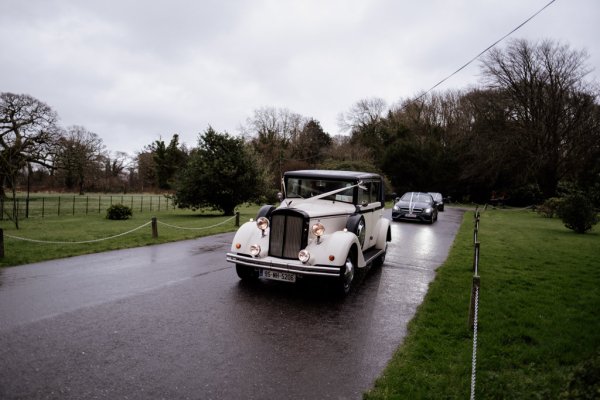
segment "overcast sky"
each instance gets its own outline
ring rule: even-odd
[[[26,93],[48,104],[59,114],[62,126],[80,125],[100,135],[109,150],[134,153],[161,137],[168,142],[176,132],[187,145],[196,146],[198,135],[210,125],[218,131],[238,134],[240,126],[261,107],[283,108],[319,121],[328,134],[338,135],[337,116],[362,98],[381,97],[390,105],[430,88],[547,4],[551,0],[360,0],[231,0],[138,0],[0,0],[0,92]],[[590,80],[600,81],[600,0],[558,0],[510,37],[533,40],[552,39],[589,52]],[[469,88],[480,81],[478,61],[437,88],[441,90]]]

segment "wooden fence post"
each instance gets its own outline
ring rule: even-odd
[[[0,228],[0,258],[4,258],[4,253],[5,255],[4,248],[4,241],[3,230],[4,229]]]
[[[235,225],[237,227],[241,226],[240,225],[240,212],[236,212]]]
[[[152,237],[154,238],[158,238],[157,220],[157,218],[156,217],[152,217]]]
[[[479,262],[480,248],[480,242],[476,242],[474,248],[474,256],[473,267],[473,271],[475,275],[478,275]]]

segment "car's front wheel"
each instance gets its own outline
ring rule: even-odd
[[[350,252],[347,257],[346,261],[343,266],[342,272],[337,285],[340,294],[345,295],[349,293],[351,289],[355,274],[355,263]]]
[[[236,272],[239,278],[246,281],[257,280],[259,275],[257,270],[253,268],[238,264],[236,264]]]

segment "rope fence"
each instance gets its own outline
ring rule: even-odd
[[[203,230],[213,228],[224,224],[230,221],[235,218],[239,220],[239,213],[236,214],[236,215],[226,220],[211,226],[203,227],[184,227],[172,225],[161,221],[157,221],[157,223],[174,229],[189,230]],[[235,225],[239,227],[239,223]]]
[[[158,238],[158,224],[174,229],[187,230],[204,230],[209,229],[223,225],[235,219],[235,227],[239,226],[239,221],[240,215],[238,211],[234,216],[218,223],[209,226],[197,227],[186,227],[178,226],[159,221],[154,217],[149,221],[139,226],[124,232],[106,237],[80,241],[66,241],[44,240],[28,238],[7,234],[0,227],[0,258],[4,258],[4,237],[16,240],[42,244],[83,244],[99,242],[113,239],[127,235],[139,230],[152,224],[152,238]]]
[[[471,386],[470,399],[475,400],[476,378],[476,372],[477,348],[479,296],[480,290],[479,261],[480,255],[480,242],[478,241],[478,237],[480,221],[480,213],[478,207],[476,207],[474,215],[474,224],[473,243],[474,247],[473,264],[473,272],[471,292],[471,298],[469,310],[469,320],[468,324],[473,333],[472,360]]]

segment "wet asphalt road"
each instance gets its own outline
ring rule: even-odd
[[[328,295],[326,286],[313,282],[292,285],[268,280],[249,285],[239,281],[232,265],[224,260],[234,234],[225,234],[201,239],[33,264],[0,270],[0,398],[115,399],[358,399],[369,389],[405,336],[407,325],[424,296],[437,267],[444,261],[462,218],[462,211],[447,207],[433,226],[392,221],[392,237],[384,267],[368,272],[345,300]]]

